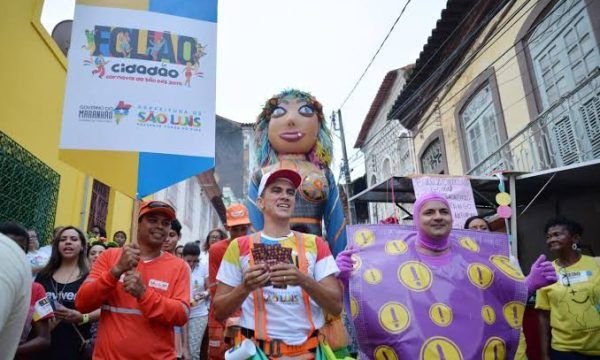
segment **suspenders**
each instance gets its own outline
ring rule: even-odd
[[[269,343],[271,340],[268,335],[267,328],[267,317],[266,306],[262,288],[259,288],[254,291],[254,317],[255,323],[254,336],[256,340],[262,340]],[[308,262],[305,251],[304,234],[293,231],[296,242],[298,254],[298,267],[302,273],[307,274],[308,272]],[[305,306],[306,318],[308,319],[310,326],[308,337],[312,335],[315,330],[310,304],[309,296],[307,292],[302,289],[302,296]],[[255,242],[260,244],[261,233],[259,232],[250,236],[249,243],[249,262],[250,266],[254,266],[254,260],[252,255],[252,251]]]

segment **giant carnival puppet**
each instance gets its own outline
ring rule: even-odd
[[[417,359],[421,360],[440,359],[478,359],[489,360],[521,358],[515,356],[523,339],[521,331],[527,295],[557,280],[552,264],[542,255],[532,266],[528,276],[524,277],[519,268],[509,259],[507,234],[451,229],[452,215],[448,201],[442,194],[430,193],[417,198],[414,208],[414,226],[396,225],[357,225],[348,227],[349,242],[356,248],[344,251],[335,259],[341,271],[340,277],[350,288],[350,309],[363,359]]]
[[[263,230],[263,215],[256,205],[257,190],[263,175],[277,168],[292,168],[302,175],[302,181],[296,196],[296,206],[290,222],[292,229],[303,232],[322,236],[322,224],[324,220],[326,239],[334,256],[346,247],[345,220],[336,182],[329,167],[332,159],[332,143],[331,134],[327,127],[321,104],[310,93],[292,89],[276,94],[266,102],[255,124],[255,160],[258,168],[253,174],[248,193],[248,206],[250,219],[256,231]]]

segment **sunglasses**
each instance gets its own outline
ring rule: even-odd
[[[174,213],[175,211],[175,210],[172,206],[167,203],[160,201],[152,201],[146,205],[146,207],[151,209],[162,208],[166,208],[172,210]]]

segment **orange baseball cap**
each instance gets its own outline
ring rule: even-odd
[[[226,212],[226,216],[227,226],[232,227],[238,225],[243,225],[250,224],[250,220],[248,215],[248,211],[245,205],[237,203],[238,204],[233,204],[227,208]]]
[[[165,202],[159,201],[151,201],[147,202],[142,202],[141,204],[138,219],[145,215],[151,213],[159,213],[167,216],[170,220],[174,220],[176,217],[176,213],[174,208],[169,204]]]

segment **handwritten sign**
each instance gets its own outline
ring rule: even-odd
[[[477,215],[471,185],[469,179],[465,177],[435,177],[423,176],[412,179],[415,195],[417,198],[424,194],[432,192],[443,194],[449,201],[453,218],[453,228],[462,229],[467,218]]]

